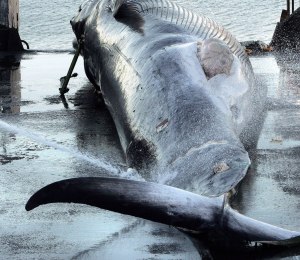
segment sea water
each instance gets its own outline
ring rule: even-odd
[[[281,14],[281,10],[285,7],[286,1],[278,0],[264,1],[252,0],[246,1],[234,0],[230,1],[214,0],[174,0],[174,1],[198,13],[203,14],[215,20],[224,26],[229,30],[237,37],[239,41],[254,40],[261,40],[269,43],[272,37],[276,24],[279,20]],[[78,11],[79,7],[83,0],[46,1],[20,0],[20,32],[21,38],[27,41],[30,45],[31,49],[42,50],[72,50],[72,40],[74,37],[70,24],[70,20]],[[296,7],[300,4],[296,2]]]

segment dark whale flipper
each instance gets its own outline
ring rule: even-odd
[[[139,12],[138,8],[137,7],[138,3],[125,0],[114,0],[112,4],[111,8],[113,12],[113,16],[114,16],[116,20],[129,26],[131,29],[140,33],[143,33],[143,26],[145,21]]]
[[[77,178],[65,180],[53,183],[43,188],[34,194],[29,200],[26,205],[26,210],[31,210],[43,204],[58,202],[69,202],[85,204],[109,210],[142,218],[161,223],[196,231],[213,232],[217,230],[222,232],[228,236],[249,241],[258,241],[262,243],[268,244],[288,246],[300,245],[300,233],[286,230],[261,222],[255,220],[242,215],[231,209],[228,205],[224,207],[222,199],[205,197],[179,189],[164,185],[154,183],[112,178],[104,178],[90,177],[88,178]]]
[[[58,202],[69,202],[85,204],[117,212],[147,219],[160,223],[188,228],[195,229],[199,226],[199,214],[193,215],[194,206],[202,206],[196,202],[197,195],[189,192],[168,186],[147,182],[143,182],[114,178],[88,177],[90,178],[77,178],[65,180],[53,183],[43,188],[34,194],[29,200],[26,205],[26,210],[31,210],[43,204]],[[186,208],[182,205],[190,205],[190,210],[186,212]],[[213,199],[206,198],[208,201]]]

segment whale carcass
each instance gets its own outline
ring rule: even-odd
[[[79,14],[70,22],[78,40],[84,40],[83,54],[86,73],[89,79],[102,94],[105,102],[114,120],[129,167],[136,168],[147,182],[109,178],[80,178],[66,180],[51,184],[32,195],[25,208],[30,210],[42,204],[54,202],[69,202],[82,203],[131,215],[191,230],[204,231],[220,230],[235,237],[249,241],[262,241],[266,243],[292,244],[299,243],[299,233],[285,230],[245,217],[230,208],[226,202],[226,194],[240,182],[245,175],[250,164],[249,156],[243,145],[248,145],[257,122],[257,111],[262,110],[262,101],[263,91],[257,88],[250,63],[243,49],[234,37],[222,27],[210,19],[198,15],[166,0],[104,0],[100,1],[87,1],[81,6]]]

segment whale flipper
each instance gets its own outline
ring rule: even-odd
[[[87,177],[85,178],[77,178],[64,180],[50,184],[37,192],[30,198],[26,205],[26,210],[31,210],[41,205],[49,203],[62,202],[85,204],[121,213],[130,215],[173,226],[195,231],[206,232],[213,232],[217,230],[223,232],[225,236],[233,237],[247,241],[255,241],[267,244],[286,246],[300,245],[300,233],[283,229],[249,218],[238,213],[227,205],[224,207],[222,198],[209,198],[169,186],[152,183],[113,178]]]
[[[116,1],[112,1],[112,5],[110,8],[112,9],[113,15],[117,21],[121,22],[129,26],[131,29],[140,33],[143,33],[143,26],[145,22],[143,18],[139,12],[138,5],[137,3],[133,1],[123,0],[114,0]]]
[[[191,229],[196,229],[199,224],[198,208],[205,206],[196,201],[197,195],[183,190],[167,186],[149,182],[144,182],[113,178],[88,177],[90,178],[77,178],[65,180],[53,183],[41,189],[30,198],[26,205],[26,210],[31,210],[40,205],[49,203],[60,202],[64,202],[85,204],[109,210],[142,218],[165,224]],[[205,197],[205,201],[215,201]],[[190,206],[188,212],[185,206]],[[214,223],[209,224],[214,226]]]

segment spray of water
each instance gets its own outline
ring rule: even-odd
[[[114,165],[107,163],[104,159],[96,158],[86,154],[81,153],[77,148],[64,146],[53,141],[49,140],[40,134],[33,132],[15,125],[9,124],[1,120],[0,121],[0,130],[19,135],[24,136],[36,142],[55,149],[69,154],[76,158],[87,162],[106,171],[111,175],[129,179],[140,179],[139,174],[131,169],[125,172],[118,167]]]

